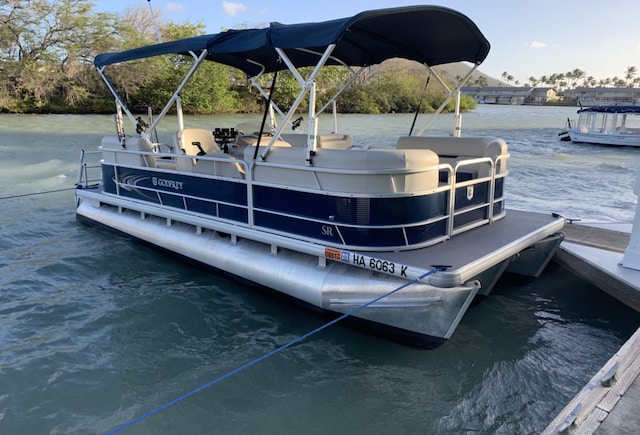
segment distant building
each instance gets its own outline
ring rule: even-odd
[[[511,86],[483,87],[477,87],[469,86],[461,88],[461,94],[470,96],[479,103],[484,104],[519,105],[529,104],[536,105],[540,105],[545,104],[551,101],[556,101],[560,98],[554,88],[515,87]]]
[[[640,88],[621,88],[599,87],[579,87],[574,89],[564,91],[562,94],[564,101],[572,101],[577,105],[581,105],[585,107],[600,105],[640,105]]]
[[[525,104],[539,105],[543,105],[550,102],[555,102],[560,100],[558,93],[555,88],[547,87],[536,87],[532,89],[525,102]]]

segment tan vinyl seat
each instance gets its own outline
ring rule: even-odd
[[[385,149],[366,150],[356,149],[318,149],[313,159],[313,167],[305,166],[307,149],[299,147],[274,147],[268,155],[265,163],[257,162],[254,171],[254,180],[258,182],[340,192],[369,193],[382,193],[420,192],[435,189],[438,185],[438,156],[430,150],[407,150]],[[245,152],[245,158],[249,158],[253,151],[249,146]],[[394,175],[379,170],[398,170]],[[276,167],[272,165],[285,165],[288,167]],[[314,175],[313,169],[317,169]]]
[[[215,153],[209,154],[204,158],[196,158],[191,171],[195,173],[241,179],[245,178],[245,169],[243,165],[235,159],[222,152]],[[208,160],[207,157],[221,157],[226,160]]]
[[[187,128],[176,133],[176,146],[177,151],[179,148],[186,154],[195,156],[202,151],[207,154],[221,151],[219,145],[215,142],[215,138],[212,132],[208,130],[200,128]]]
[[[333,149],[348,149],[352,147],[353,143],[351,135],[337,134],[321,134],[316,137],[316,148]],[[282,134],[281,137],[284,141],[288,142],[293,146],[306,147],[308,138],[307,134]]]
[[[488,137],[432,137],[407,136],[398,138],[396,148],[406,150],[431,150],[438,154],[442,163],[449,163],[453,166],[456,163],[465,160],[477,158],[490,158],[496,165],[496,175],[506,174],[506,159],[509,155],[507,145],[504,140],[498,138]],[[484,177],[490,175],[490,167],[488,163],[478,163],[467,168],[472,169],[477,172],[477,176]]]

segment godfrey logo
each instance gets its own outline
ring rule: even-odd
[[[159,178],[155,177],[152,177],[152,182],[153,186],[158,186],[162,187],[171,188],[175,190],[182,190],[183,186],[183,182],[166,179]]]

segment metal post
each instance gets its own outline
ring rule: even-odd
[[[636,180],[634,187],[634,194],[639,197],[637,201],[634,220],[629,245],[625,252],[623,259],[622,266],[628,268],[638,270],[640,271],[640,169],[637,173]]]
[[[459,87],[456,93],[455,114],[455,121],[454,126],[453,137],[461,137],[461,124],[460,103],[461,93]]]
[[[306,165],[311,167],[313,155],[316,153],[317,139],[318,125],[315,112],[316,96],[316,83],[314,80],[310,87],[309,98],[309,118],[308,141],[307,145],[308,145]]]

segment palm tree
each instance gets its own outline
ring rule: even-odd
[[[611,83],[611,78],[604,78],[606,79],[602,79],[599,81],[599,85],[605,87],[609,86]]]
[[[567,80],[567,86],[570,88],[575,88],[579,80],[584,78],[587,74],[585,72],[581,70],[576,68],[566,73],[565,76]]]
[[[633,83],[633,80],[637,73],[637,68],[634,66],[629,66],[626,71],[625,74],[625,78],[626,82],[625,85],[628,86],[632,83]]]
[[[488,81],[486,77],[484,76],[479,76],[475,81],[475,83],[477,86],[486,87],[488,86]]]

